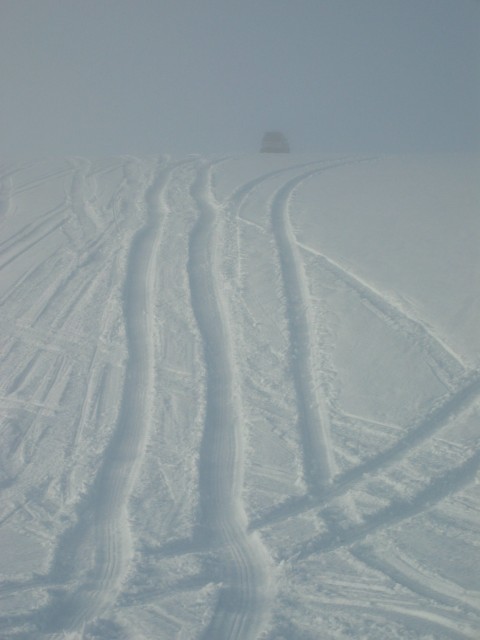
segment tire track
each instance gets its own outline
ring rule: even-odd
[[[112,605],[119,594],[134,553],[132,534],[128,517],[128,501],[142,463],[153,411],[155,375],[154,348],[154,311],[157,264],[168,212],[162,211],[160,205],[161,194],[167,186],[174,167],[156,170],[153,181],[146,192],[147,222],[135,235],[129,252],[127,273],[124,289],[124,312],[129,355],[121,405],[115,431],[102,459],[102,465],[88,493],[79,509],[76,525],[66,533],[58,546],[53,566],[49,576],[49,583],[64,585],[52,591],[50,604],[38,614],[38,628],[45,633],[78,631]]]
[[[117,270],[115,256],[110,255],[105,257],[105,262],[109,269],[108,271],[100,270],[93,265],[89,265],[72,272],[72,279],[67,279],[54,289],[54,294],[43,308],[42,312],[36,316],[35,323],[39,321],[43,314],[51,311],[55,303],[61,308],[49,322],[51,330],[58,332],[63,331],[69,322],[75,321],[82,317],[82,311],[87,305],[95,306],[95,300],[108,301],[113,286]],[[106,316],[104,311],[99,318]],[[80,326],[77,331],[81,333]]]
[[[321,165],[327,168],[331,163],[325,159],[324,161],[318,160],[305,163],[301,163],[294,165],[290,165],[286,167],[269,172],[251,180],[236,188],[233,192],[227,199],[228,208],[237,210],[238,214],[246,200],[254,190],[268,180],[296,170],[301,170],[309,167]]]
[[[367,474],[372,474],[389,467],[392,463],[401,461],[414,449],[419,446],[448,424],[451,419],[468,410],[477,400],[480,394],[480,373],[475,372],[467,380],[463,386],[454,393],[450,393],[443,401],[433,408],[412,427],[405,435],[390,447],[372,458],[339,476],[336,485],[337,491],[335,495],[343,494]]]
[[[328,501],[345,495],[367,475],[372,475],[388,468],[395,463],[400,462],[412,451],[433,436],[451,421],[470,409],[480,396],[480,373],[474,372],[458,390],[450,394],[416,422],[403,437],[396,441],[392,446],[353,468],[337,476],[334,485],[327,489],[324,495],[317,499],[307,496],[297,499],[289,504],[281,505],[271,512],[251,523],[252,529],[260,529],[276,522],[280,522],[301,513],[324,506]]]
[[[242,255],[241,246],[240,222],[256,227],[262,233],[267,233],[266,229],[254,222],[241,217],[241,212],[245,203],[255,190],[267,181],[287,173],[314,165],[318,166],[322,161],[303,163],[286,167],[269,172],[251,180],[237,187],[221,204],[228,227],[225,236],[226,250],[225,275],[226,279],[232,281],[237,292],[238,301],[236,301],[238,305],[245,306],[238,293],[241,289],[241,259]]]
[[[237,187],[222,205],[229,223],[230,229],[225,241],[229,243],[229,254],[236,254],[238,259],[232,272],[231,277],[237,287],[241,280],[241,270],[240,266],[241,252],[240,227],[239,222],[245,223],[254,226],[262,233],[267,233],[267,230],[256,223],[241,216],[242,209],[245,203],[255,190],[267,181],[291,172],[301,170],[307,167],[323,165],[327,161],[313,161],[289,166],[266,173]],[[238,303],[243,304],[240,298]]]
[[[475,480],[480,466],[480,450],[459,466],[449,470],[434,480],[411,499],[399,500],[394,500],[387,506],[366,519],[361,523],[345,529],[337,528],[324,535],[313,539],[288,555],[288,559],[302,560],[315,553],[327,553],[343,547],[348,547],[363,540],[369,535],[376,533],[425,512],[437,504],[442,500],[459,491]]]
[[[241,270],[239,264],[228,266],[237,259],[238,264],[241,259],[241,241],[239,237],[239,221],[245,221],[241,217],[241,211],[245,203],[255,190],[270,179],[301,169],[307,166],[316,166],[325,164],[325,160],[293,165],[264,174],[239,186],[221,203],[216,203],[222,210],[222,216],[225,226],[225,233],[222,237],[222,242],[224,247],[225,265],[224,281],[231,280],[235,282],[231,294],[235,297],[236,286],[240,291]],[[205,540],[186,538],[172,541],[155,549],[155,553],[165,557],[171,557],[191,553],[198,553],[211,547],[210,542]],[[243,299],[239,296],[235,303],[242,306],[247,314],[251,314]],[[258,299],[257,303],[261,308],[261,303]],[[261,229],[265,234],[267,229]],[[217,163],[213,162],[212,168]],[[225,161],[231,159],[226,157]]]
[[[295,236],[289,218],[289,204],[293,193],[300,184],[317,174],[348,164],[353,161],[342,161],[309,171],[286,182],[274,195],[271,204],[271,222],[273,234],[276,244],[286,302],[286,308],[290,339],[290,357],[297,399],[298,427],[302,444],[304,472],[309,494],[317,496],[322,494],[330,484],[335,471],[335,465],[330,437],[330,418],[326,400],[319,391],[321,384],[316,378],[312,360],[314,343],[312,314],[307,279]]]
[[[70,265],[68,271],[66,265],[60,264],[63,268],[58,270],[60,273],[52,283],[45,288],[23,316],[23,321],[28,323],[28,326],[34,327],[39,324],[44,315],[50,312],[54,305],[58,301],[62,301],[62,297],[67,298],[63,293],[68,293],[69,289],[73,287],[75,279],[78,275],[77,270]],[[62,310],[67,303],[65,299],[61,303]],[[63,311],[55,316],[55,323],[58,317]],[[83,272],[82,277],[86,276]],[[91,274],[93,278],[93,269]],[[68,302],[69,306],[72,305]]]
[[[209,640],[255,639],[261,631],[267,619],[272,595],[269,561],[266,551],[258,537],[247,532],[247,519],[242,499],[244,443],[240,386],[237,377],[235,350],[228,305],[223,293],[219,262],[221,221],[211,191],[211,166],[201,167],[191,192],[201,214],[190,236],[188,271],[193,312],[203,341],[206,372],[206,404],[205,427],[200,450],[199,471],[200,505],[198,537],[207,543],[215,542],[219,549],[222,587],[213,617],[202,637]]]

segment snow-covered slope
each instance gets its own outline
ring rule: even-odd
[[[480,634],[479,490],[480,346],[479,161],[477,157],[344,157],[262,155],[230,158],[115,158],[92,161],[80,158],[0,165],[0,326],[2,339],[0,378],[0,637],[5,640],[50,638],[248,640],[431,638],[478,638]]]

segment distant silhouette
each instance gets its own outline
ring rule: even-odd
[[[288,142],[285,136],[282,132],[276,131],[270,131],[265,133],[263,137],[262,142],[261,153],[290,153],[290,147]]]

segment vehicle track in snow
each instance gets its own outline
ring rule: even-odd
[[[207,165],[200,169],[191,191],[200,214],[190,236],[188,269],[192,307],[203,343],[206,372],[206,403],[204,432],[200,450],[199,469],[200,508],[197,537],[210,547],[214,544],[219,573],[211,578],[222,582],[218,601],[212,618],[202,637],[206,640],[252,640],[258,637],[268,618],[273,585],[268,553],[257,535],[247,532],[247,519],[242,498],[244,443],[241,390],[237,376],[235,345],[228,303],[225,293],[220,269],[221,235],[222,222],[217,205],[211,192],[211,168]]]
[[[299,421],[303,437],[306,477],[315,478],[318,471],[315,467],[317,460],[323,459],[326,468],[327,439],[319,436],[315,426],[323,422],[328,426],[328,413],[325,406],[317,413],[311,408],[323,406],[318,391],[319,383],[313,377],[313,371],[310,361],[312,350],[310,310],[307,279],[297,247],[314,255],[323,269],[333,274],[350,290],[360,297],[381,319],[395,330],[400,332],[424,354],[433,371],[449,390],[446,396],[412,424],[406,434],[385,450],[337,476],[334,483],[318,491],[325,479],[310,480],[308,495],[292,499],[257,518],[250,525],[252,530],[264,527],[326,504],[330,500],[345,494],[366,475],[386,469],[405,458],[413,449],[419,446],[475,402],[480,392],[480,374],[475,370],[469,370],[457,355],[429,328],[421,320],[412,317],[369,284],[317,250],[311,248],[296,240],[288,215],[288,200],[301,183],[316,174],[351,163],[352,159],[315,169],[292,179],[281,187],[273,197],[272,210],[273,228],[280,258],[287,302],[291,338],[292,362],[294,366],[299,407],[309,407]],[[317,396],[312,399],[312,388]]]
[[[247,221],[241,215],[242,209],[246,202],[262,185],[275,178],[313,166],[322,166],[326,163],[325,159],[317,161],[292,165],[266,173],[239,186],[228,197],[221,201],[215,201],[214,205],[222,221],[222,229],[221,240],[223,247],[223,264],[226,271],[223,275],[226,285],[230,287],[230,292],[235,299],[231,299],[232,307],[230,314],[234,312],[234,304],[245,306],[243,299],[235,292],[242,289],[241,276],[242,244],[240,236],[239,223]],[[210,546],[208,541],[201,541],[198,537],[193,540],[189,538],[173,540],[155,551],[166,557],[173,557],[187,553],[204,551]],[[212,175],[212,184],[214,175],[213,169],[217,164],[221,164],[224,160],[211,163]],[[262,233],[267,233],[267,229],[262,229]],[[236,338],[239,338],[237,330]]]
[[[51,583],[64,586],[52,591],[49,605],[35,616],[39,630],[45,634],[80,631],[88,622],[100,616],[115,602],[133,557],[134,548],[128,516],[128,501],[142,463],[149,430],[151,426],[155,371],[153,341],[155,316],[153,312],[157,266],[168,211],[161,210],[160,199],[175,166],[164,168],[159,166],[146,192],[147,222],[134,236],[130,249],[124,292],[124,310],[128,349],[128,360],[122,401],[115,430],[103,456],[101,466],[77,513],[77,524],[63,536],[58,546],[49,579]]]
[[[293,500],[288,504],[280,505],[269,513],[265,514],[251,523],[252,529],[261,528],[289,518],[311,509],[317,509],[332,500],[345,495],[355,487],[367,475],[371,476],[381,471],[386,471],[403,460],[413,451],[471,408],[480,399],[480,376],[479,372],[473,372],[456,391],[450,393],[439,401],[425,414],[417,419],[404,435],[384,450],[352,468],[338,475],[331,487],[327,488],[324,494],[317,499],[310,496],[306,496]]]
[[[410,432],[385,451],[348,472],[337,476],[334,482],[325,486],[322,496],[312,492],[296,501],[290,513],[277,514],[280,520],[319,506],[328,505],[337,497],[345,495],[366,475],[389,466],[394,462],[403,460],[408,453],[427,439],[460,413],[468,409],[477,398],[480,387],[477,377],[475,373],[462,378],[462,383],[413,426]],[[365,521],[362,526],[354,525],[346,530],[333,526],[328,534],[299,547],[295,553],[297,558],[307,557],[312,553],[328,552],[344,546],[353,548],[366,537],[424,512],[455,491],[460,490],[471,481],[478,468],[478,461],[475,457],[431,482],[427,488],[421,491],[410,501],[393,501],[391,505]],[[311,175],[330,168],[323,166],[289,180],[274,194],[271,204],[271,216],[277,205],[277,215],[288,216],[288,204],[294,189]],[[192,545],[179,543],[170,549],[173,555],[204,549],[209,544]],[[303,312],[308,305],[308,295],[305,272],[300,284],[292,289],[292,293],[303,286],[304,302],[299,304],[299,310]],[[242,197],[230,201],[237,204],[237,214],[250,192],[246,184],[238,193],[242,193]],[[257,179],[250,184],[250,189],[254,190],[270,177],[266,176],[263,180]],[[296,244],[295,238],[290,227],[289,249]],[[206,574],[198,578],[199,584],[205,584],[210,580]],[[296,269],[301,263],[301,257],[296,254]],[[216,627],[211,626],[204,638],[209,636]],[[311,368],[303,361],[302,365],[307,371]],[[231,225],[229,232],[236,231],[235,225]],[[435,345],[434,335],[431,344]],[[194,584],[187,580],[186,585]],[[269,523],[278,519],[273,517]],[[257,524],[269,524],[265,521]],[[286,225],[286,217],[282,222]]]
[[[408,519],[426,512],[442,500],[458,492],[473,482],[480,467],[480,452],[476,452],[469,458],[456,467],[445,472],[440,476],[434,479],[424,488],[415,494],[412,498],[391,500],[389,505],[364,519],[362,523],[345,528],[336,527],[328,533],[311,540],[294,551],[289,557],[294,557],[298,560],[302,560],[315,553],[327,553],[342,547],[350,546],[363,540],[369,535],[390,527]]]
[[[306,496],[292,499],[251,523],[252,530],[295,516],[320,506],[329,506],[336,498],[347,495],[364,478],[404,460],[411,452],[472,407],[480,393],[479,372],[470,370],[439,336],[420,320],[412,317],[373,287],[319,252],[308,247],[297,241],[290,223],[288,205],[295,190],[304,180],[329,168],[323,167],[287,181],[273,196],[270,207],[272,223],[281,269],[287,307],[291,345],[291,359],[296,385],[300,429],[302,436],[304,455],[304,468],[308,491]],[[312,326],[307,279],[299,250],[304,250],[314,254],[323,269],[335,275],[348,289],[352,291],[386,323],[406,337],[424,355],[432,370],[448,389],[448,393],[425,414],[417,419],[405,435],[381,453],[332,479],[332,471],[320,476],[316,461],[321,460],[326,470],[333,467],[327,463],[330,446],[328,435],[328,407],[311,392],[319,388],[310,359],[313,349]],[[473,482],[479,468],[478,452],[456,467],[449,469],[408,500],[392,499],[387,507],[364,519],[362,523],[343,527],[327,518],[327,533],[299,545],[293,555],[279,555],[287,560],[301,561],[313,554],[319,555],[345,547],[353,552],[366,537],[422,514],[448,497],[463,489]],[[452,601],[440,595],[435,599],[435,590],[426,586],[423,591],[432,596],[439,606],[448,606]],[[327,428],[320,437],[314,427],[323,423]],[[422,596],[421,582],[405,579],[411,586],[416,584]]]
[[[287,181],[276,191],[271,200],[270,213],[272,232],[275,239],[284,293],[289,330],[290,350],[290,360],[297,398],[298,426],[303,452],[304,474],[309,495],[320,496],[331,483],[336,470],[330,435],[330,414],[327,400],[320,390],[322,383],[317,378],[313,364],[315,354],[314,343],[313,315],[307,278],[290,219],[289,212],[290,201],[295,190],[308,179],[323,172],[334,169],[360,160],[343,160],[312,169]]]
[[[226,203],[230,209],[235,210],[239,214],[245,202],[257,188],[261,186],[267,181],[273,178],[280,177],[287,173],[304,169],[311,167],[323,167],[330,164],[328,160],[317,160],[308,162],[291,165],[269,172],[251,180],[236,188],[231,195],[227,198]]]

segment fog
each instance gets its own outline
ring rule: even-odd
[[[81,155],[173,153],[239,153],[257,151],[265,129],[284,130],[294,151],[356,152],[421,152],[478,150],[480,146],[480,2],[473,0],[81,0],[2,0],[0,4],[0,154],[5,157],[29,154]]]

